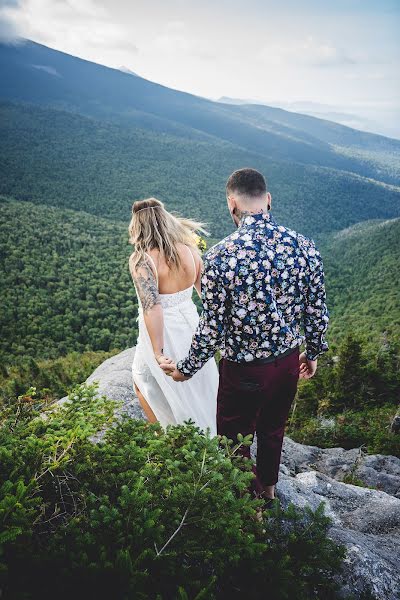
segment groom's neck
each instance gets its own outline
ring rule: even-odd
[[[264,214],[268,213],[268,208],[265,204],[265,206],[243,207],[239,208],[238,206],[236,213],[236,214],[239,220],[240,220],[246,216],[253,215]]]

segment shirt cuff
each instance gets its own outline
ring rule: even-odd
[[[183,360],[180,360],[176,365],[177,370],[186,377],[187,377],[191,378],[195,373],[195,372],[194,368],[190,368],[190,364],[187,359]]]
[[[305,354],[307,359],[310,360],[317,360],[318,357],[329,349],[327,342],[323,342],[320,346],[312,346],[309,344],[306,345],[306,349]]]
[[[309,360],[313,360],[311,361],[317,360],[317,359],[320,354],[321,353],[309,350],[306,350],[306,358]]]

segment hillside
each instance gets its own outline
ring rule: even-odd
[[[354,129],[328,120],[323,116],[315,117],[302,111],[298,112],[287,111],[280,108],[258,105],[254,102],[248,104],[244,101],[237,101],[227,98],[226,102],[240,107],[240,110],[252,115],[259,121],[263,123],[272,122],[279,126],[289,127],[298,132],[302,132],[330,145],[334,152],[354,159],[375,170],[376,178],[394,182],[398,182],[400,175],[400,141]]]
[[[393,274],[398,264],[395,253],[400,212],[399,141],[357,131],[328,121],[264,106],[239,106],[217,103],[155,84],[142,78],[79,59],[32,42],[14,46],[0,45],[0,134],[2,142],[0,156],[1,231],[2,291],[4,306],[0,319],[2,357],[27,356],[53,358],[71,351],[102,350],[132,346],[136,337],[136,305],[127,266],[127,229],[133,200],[153,195],[166,202],[167,208],[208,223],[213,239],[220,239],[232,230],[224,192],[225,180],[234,169],[250,165],[265,173],[273,199],[273,211],[278,221],[316,239],[323,250],[332,323],[330,335],[335,344],[350,329],[375,342],[384,331],[397,336],[399,305]],[[374,226],[370,220],[380,220],[387,225]]]
[[[127,263],[130,250],[127,241],[127,229],[110,221],[70,210],[39,206],[26,202],[7,201],[3,197],[0,201],[0,257],[2,309],[0,315],[1,344],[0,353],[2,360],[7,356],[55,358],[70,351],[105,350],[130,346],[136,341],[136,301]]]
[[[52,358],[74,351],[123,349],[136,343],[136,327],[137,305],[127,264],[130,248],[127,242],[127,226],[81,212],[2,198],[0,202],[0,257],[2,310],[0,316],[1,341],[0,354],[2,361],[9,362],[14,356]],[[382,332],[386,331],[391,338],[398,336],[400,307],[399,290],[395,276],[399,271],[400,218],[393,221],[372,222],[338,233],[321,247],[325,265],[329,308],[331,312],[330,342],[335,344],[350,330],[356,331],[373,344],[379,343]]]
[[[132,200],[152,195],[166,201],[168,208],[207,222],[213,237],[222,237],[231,231],[232,225],[225,201],[225,181],[233,169],[248,165],[260,169],[267,177],[276,216],[286,224],[308,235],[317,237],[323,233],[342,229],[362,220],[397,217],[400,213],[400,188],[372,181],[360,176],[325,167],[275,161],[221,140],[192,139],[170,134],[163,134],[97,120],[68,112],[29,105],[0,103],[0,134],[2,141],[0,156],[0,193],[23,200],[79,210],[128,223]]]
[[[330,333],[331,339],[338,341],[345,333],[354,332],[370,342],[375,342],[379,337],[399,340],[400,323],[400,218],[386,221],[377,220],[359,224],[335,234],[323,245],[329,305],[332,315]]]
[[[74,57],[30,41],[14,46],[0,45],[0,72],[2,83],[0,98],[57,107],[66,110],[159,132],[170,133],[192,139],[217,138],[272,159],[335,168],[391,183],[399,183],[398,161],[400,156],[400,141],[358,131],[327,121],[274,108],[261,106],[237,106],[215,102],[165,87],[139,77]],[[388,169],[382,168],[381,156],[392,157],[392,166]]]

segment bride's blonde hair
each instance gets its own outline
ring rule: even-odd
[[[134,247],[134,251],[130,257],[129,261],[130,273],[134,274],[138,266],[145,258],[145,253],[153,249],[157,249],[162,253],[170,269],[179,269],[181,262],[177,248],[177,244],[182,243],[199,252],[198,245],[199,237],[195,231],[208,235],[204,228],[204,224],[193,220],[176,216],[167,211],[163,203],[155,198],[149,198],[144,200],[136,201],[132,207],[132,216],[129,226],[129,241]]]

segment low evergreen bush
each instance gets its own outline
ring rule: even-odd
[[[400,436],[391,431],[391,423],[398,410],[400,387],[400,349],[398,343],[386,339],[368,350],[350,333],[343,341],[337,356],[330,351],[320,357],[317,373],[312,379],[300,381],[296,401],[293,405],[288,424],[287,434],[297,442],[326,447],[340,446],[348,449],[362,446],[368,453],[400,456]]]
[[[297,442],[322,447],[342,447],[346,449],[361,447],[369,454],[385,454],[400,457],[400,435],[391,431],[390,426],[396,411],[391,404],[380,407],[368,408],[357,411],[348,410],[342,413],[326,419],[318,417],[297,418],[297,422],[293,421],[288,429],[288,435]]]
[[[260,521],[255,514],[261,502],[253,499],[246,491],[252,475],[249,460],[237,456],[238,445],[252,443],[250,438],[240,438],[237,442],[204,434],[191,422],[162,429],[160,425],[127,418],[115,422],[115,403],[96,395],[96,386],[77,386],[62,407],[43,405],[33,389],[2,409],[0,422],[0,596],[12,600],[82,598],[184,600],[239,598],[283,600],[336,597],[335,575],[339,570],[345,552],[327,536],[330,521],[323,513],[323,505],[316,511],[298,511],[292,505],[285,511],[278,506],[266,512]]]

